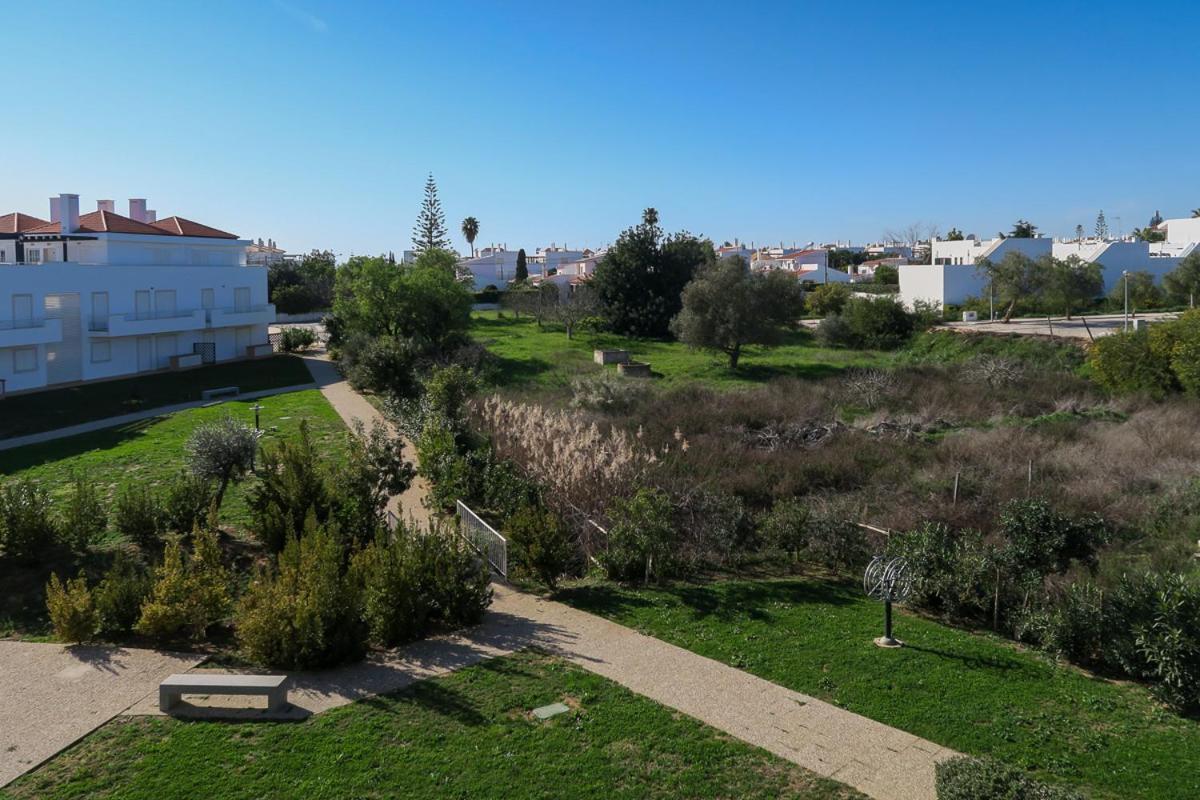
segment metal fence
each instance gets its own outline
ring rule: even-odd
[[[507,579],[507,540],[461,501],[457,501],[458,528],[460,535],[486,559],[494,571]]]

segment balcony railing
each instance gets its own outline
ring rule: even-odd
[[[239,326],[259,324],[269,324],[275,321],[276,310],[273,304],[227,308],[211,309],[207,311],[207,323],[209,327],[218,327]]]
[[[106,318],[89,318],[88,329],[90,333],[113,336],[148,335],[181,331],[203,329],[205,325],[205,313],[203,309],[188,310],[152,311],[110,315]]]
[[[62,320],[55,318],[49,319],[13,320],[0,320],[0,347],[20,347],[54,343],[62,340]]]

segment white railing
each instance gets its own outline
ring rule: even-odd
[[[0,330],[19,330],[39,328],[45,327],[47,323],[46,319],[41,318],[39,319],[9,320],[0,320]]]
[[[461,501],[457,501],[458,530],[460,535],[487,560],[493,570],[503,577],[507,579],[507,540]]]

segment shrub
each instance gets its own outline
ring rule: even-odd
[[[56,574],[52,574],[46,589],[48,611],[56,637],[67,642],[78,643],[90,640],[99,628],[99,619],[92,595],[87,586],[86,577],[81,573],[77,578],[69,579],[64,587]]]
[[[257,573],[239,604],[235,618],[235,628],[238,641],[246,656],[256,663],[282,669],[305,669],[332,665],[358,657],[364,650],[365,631],[362,621],[360,592],[343,568],[343,553],[339,534],[317,525],[315,516],[309,513],[302,536],[288,540],[274,565]]]
[[[840,313],[851,296],[851,290],[847,284],[834,282],[819,285],[805,295],[805,307],[808,312],[815,315],[826,316]]]
[[[107,514],[95,485],[80,474],[76,474],[73,479],[72,486],[62,506],[58,523],[58,528],[63,542],[77,555],[84,555],[89,547],[105,531],[107,524]]]
[[[1111,655],[1133,677],[1150,682],[1152,691],[1164,702],[1180,712],[1193,712],[1200,708],[1200,582],[1180,574],[1158,575],[1148,573],[1124,578],[1115,592],[1108,610],[1107,628]]]
[[[280,344],[282,351],[290,353],[305,350],[314,345],[317,340],[316,331],[307,327],[287,327],[282,330]]]
[[[158,546],[163,520],[163,516],[158,504],[158,500],[144,484],[130,483],[122,487],[116,498],[114,520],[117,530],[145,550]]]
[[[167,530],[182,534],[190,533],[198,523],[204,523],[213,504],[214,495],[212,482],[206,478],[182,470],[167,486],[164,498],[163,521]]]
[[[645,382],[627,379],[615,373],[603,372],[598,374],[579,376],[572,379],[570,386],[572,407],[611,413],[619,413],[629,409],[648,393],[648,388]]]
[[[360,424],[356,424],[354,432],[347,435],[347,462],[333,470],[327,481],[333,517],[346,540],[357,545],[371,541],[384,521],[383,513],[390,496],[400,494],[407,490],[415,473],[413,465],[403,459],[403,440],[390,434],[383,425],[375,424],[368,434]]]
[[[956,616],[982,613],[989,608],[989,595],[986,582],[990,576],[982,535],[974,530],[959,531],[940,523],[926,522],[915,530],[895,533],[889,538],[887,554],[907,558],[913,579],[912,603],[945,611]]]
[[[1071,789],[1044,784],[1031,778],[1021,770],[993,759],[980,759],[963,756],[939,763],[936,767],[936,791],[938,800],[1085,800],[1083,795]]]
[[[348,379],[356,389],[380,393],[388,393],[401,397],[413,397],[420,391],[416,370],[421,354],[421,348],[411,342],[388,336],[365,338],[358,336],[350,339],[342,349],[343,358],[342,365]]]
[[[392,536],[377,539],[355,554],[353,561],[355,580],[361,585],[363,617],[371,641],[380,646],[389,647],[417,639],[426,632],[431,611],[429,598],[421,592],[420,562],[414,550],[415,540],[402,524]]]
[[[258,446],[258,434],[248,425],[227,415],[218,420],[198,425],[185,444],[188,466],[197,477],[217,482],[217,489],[213,503],[218,510],[221,506],[225,492],[231,480],[241,479],[252,466]]]
[[[608,547],[600,554],[599,561],[610,579],[631,582],[648,581],[653,577],[670,577],[676,568],[673,559],[676,534],[672,524],[672,508],[668,496],[659,489],[642,488],[631,498],[614,500],[610,507],[611,524],[608,530]]]
[[[432,618],[453,629],[480,623],[492,596],[490,585],[491,575],[489,566],[479,555],[450,530],[435,526],[428,530],[411,532],[413,547],[419,561],[420,591],[428,600]]]
[[[914,318],[897,300],[887,297],[872,298],[852,298],[846,304],[841,314],[847,323],[856,347],[885,350],[895,349],[903,344],[913,335],[915,328]]]
[[[575,558],[577,552],[571,536],[565,525],[553,512],[541,507],[526,506],[511,516],[504,528],[505,535],[513,544],[522,563],[552,592],[556,589],[559,576],[567,572]]]
[[[854,347],[856,340],[855,335],[851,329],[848,320],[839,314],[832,314],[825,317],[818,326],[816,332],[816,337],[819,343],[828,347]]]
[[[808,507],[798,498],[786,498],[774,504],[770,511],[764,518],[761,524],[761,533],[765,542],[769,547],[790,555],[795,561],[807,544],[810,515]]]
[[[1098,339],[1090,346],[1089,361],[1095,381],[1109,390],[1125,392],[1143,391],[1160,396],[1175,388],[1176,382],[1170,367],[1169,357],[1158,347],[1152,346],[1152,338],[1146,330],[1128,332],[1117,332]]]
[[[429,406],[433,412],[459,426],[465,425],[465,406],[472,395],[478,390],[479,382],[475,374],[464,366],[457,364],[434,369],[424,381],[424,393]]]
[[[435,415],[430,417],[417,442],[419,472],[430,481],[430,500],[435,508],[448,509],[453,508],[456,500],[478,497],[482,468],[481,460],[488,456],[470,450],[465,454],[460,452],[459,439],[453,425],[443,417]]]
[[[829,515],[814,516],[809,522],[805,556],[833,570],[848,570],[865,564],[869,557],[868,543],[864,531],[852,522]]]
[[[93,593],[100,623],[100,630],[109,635],[118,635],[130,632],[136,624],[140,616],[142,606],[151,589],[151,580],[138,561],[124,551],[118,551],[113,563]]]
[[[23,479],[5,484],[0,491],[0,552],[8,559],[23,561],[37,560],[53,548],[57,539],[55,527],[50,510],[50,496],[44,489],[32,481]]]
[[[1078,664],[1092,666],[1103,665],[1105,659],[1104,650],[1110,640],[1106,622],[1104,592],[1092,582],[1073,582],[1060,595],[1052,597],[1045,607],[1029,612],[1017,624],[1017,638],[1032,640],[1048,651]]]
[[[328,519],[332,505],[325,481],[319,469],[320,460],[314,450],[306,421],[302,421],[299,434],[294,440],[283,440],[274,446],[265,448],[261,458],[260,481],[251,491],[248,500],[253,519],[253,530],[260,542],[274,553],[282,550],[289,539],[296,538],[303,530],[307,515],[312,511],[320,524]]]
[[[135,628],[138,632],[159,640],[169,640],[186,633],[194,639],[202,638],[210,626],[224,617],[229,605],[228,573],[222,564],[215,530],[197,530],[193,532],[194,550],[192,558],[185,562],[183,549],[178,538],[171,539],[165,548],[162,561],[154,572],[154,582],[149,596],[142,607],[140,618]]]
[[[682,540],[676,548],[675,559],[681,566],[694,567],[707,560],[725,564],[736,562],[741,555],[753,547],[754,529],[752,520],[740,496],[702,489],[688,494],[681,502],[677,521]]]
[[[483,507],[494,514],[502,524],[524,507],[541,505],[541,487],[535,482],[528,479],[512,462],[489,457],[483,468],[481,494]]]

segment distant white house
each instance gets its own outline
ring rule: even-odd
[[[260,238],[246,247],[246,263],[249,265],[270,267],[284,262],[287,254],[285,250],[277,246],[273,239],[264,240]]]
[[[518,252],[496,247],[483,248],[477,257],[463,260],[458,263],[459,275],[465,279],[470,278],[474,292],[481,292],[490,285],[502,290],[514,278],[518,256]]]
[[[1000,262],[1008,252],[1020,252],[1035,260],[1049,254],[1063,260],[1073,255],[1103,267],[1104,290],[1108,291],[1120,280],[1123,271],[1146,271],[1158,279],[1175,269],[1181,259],[1200,247],[1200,226],[1181,224],[1171,228],[1166,242],[1154,243],[1132,240],[1109,240],[1093,239],[1058,241],[1048,238],[999,238],[987,240],[932,241],[932,264],[900,266],[900,299],[908,305],[921,301],[941,306],[962,304],[968,297],[985,297],[988,290],[986,278],[977,271],[976,263],[983,258]],[[1170,220],[1163,224],[1175,222],[1188,223],[1192,220]]]
[[[112,201],[99,200],[95,212],[80,214],[78,195],[64,194],[51,199],[49,221],[19,213],[0,216],[0,381],[7,393],[228,360],[270,352],[266,329],[275,318],[275,308],[267,302],[267,268],[246,264],[247,239],[178,216],[158,219],[142,199],[129,200],[129,216],[114,213]]]

